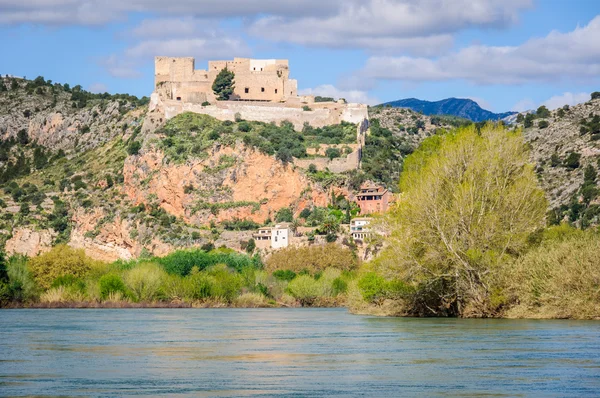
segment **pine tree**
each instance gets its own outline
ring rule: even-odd
[[[217,76],[212,86],[213,91],[217,97],[219,101],[228,100],[233,93],[235,87],[234,80],[235,76],[234,72],[230,71],[225,67]]]

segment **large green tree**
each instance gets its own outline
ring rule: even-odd
[[[463,128],[453,133],[431,137],[424,141],[420,149],[406,159],[405,166],[400,182],[401,195],[397,205],[388,213],[384,225],[388,230],[387,247],[375,263],[376,270],[388,278],[399,279],[410,285],[415,293],[411,296],[413,311],[422,315],[453,315],[486,316],[493,312],[494,280],[495,271],[511,257],[526,249],[529,235],[544,225],[546,202],[544,195],[538,185],[526,145],[520,132],[508,131],[499,125],[487,124],[479,133],[474,126]]]
[[[216,77],[212,87],[214,93],[219,101],[228,100],[233,93],[234,92],[235,84],[234,80],[235,76],[234,72],[225,68],[219,72],[219,73]]]

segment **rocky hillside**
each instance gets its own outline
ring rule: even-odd
[[[385,103],[381,105],[402,108],[406,108],[428,115],[442,115],[455,116],[477,122],[490,120],[494,121],[503,119],[517,112],[494,113],[481,108],[475,101],[468,99],[450,98],[434,102],[415,99],[416,98],[409,98]]]

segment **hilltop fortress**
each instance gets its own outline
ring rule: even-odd
[[[363,104],[349,104],[344,100],[333,102],[315,102],[314,96],[298,96],[297,81],[289,78],[290,73],[288,60],[259,60],[243,58],[235,58],[231,61],[209,61],[207,70],[196,70],[194,58],[155,57],[155,90],[151,97],[150,110],[160,111],[168,119],[187,111],[209,115],[221,120],[233,120],[237,117],[248,120],[279,123],[286,120],[291,122],[299,131],[306,122],[314,127],[336,124],[345,121],[362,125],[368,118],[367,106]],[[235,73],[235,86],[234,93],[228,101],[217,101],[212,89],[215,78],[224,67]]]

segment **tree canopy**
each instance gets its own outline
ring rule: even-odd
[[[234,72],[225,68],[219,72],[219,73],[216,77],[212,87],[214,93],[219,101],[228,100],[233,93],[234,92],[235,84],[234,80],[235,76]]]
[[[376,270],[388,278],[400,279],[414,288],[413,305],[415,311],[422,315],[463,315],[465,311],[486,313],[493,291],[489,282],[496,268],[504,259],[525,250],[528,236],[539,228],[543,227],[546,202],[543,192],[538,186],[533,167],[528,162],[528,151],[520,132],[509,132],[500,125],[487,124],[479,131],[473,126],[460,129],[450,134],[433,136],[425,140],[419,149],[407,158],[400,182],[401,197],[398,203],[389,213],[383,223],[389,233],[387,248],[374,264]]]

